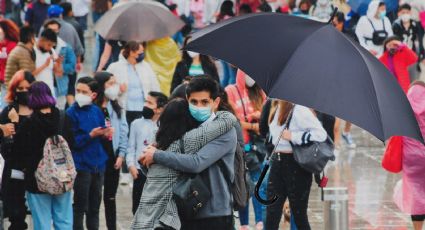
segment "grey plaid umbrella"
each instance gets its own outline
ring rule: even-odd
[[[113,40],[128,41],[132,40],[139,41],[147,41],[172,35],[178,31],[184,26],[184,22],[170,12],[167,7],[158,2],[147,0],[136,1],[120,3],[115,6],[109,11],[102,16],[95,26],[95,31],[101,35],[105,40]]]

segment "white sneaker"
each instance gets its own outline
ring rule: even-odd
[[[351,133],[348,133],[342,132],[342,137],[346,143],[349,148],[356,148],[356,144],[355,144],[353,139]]]

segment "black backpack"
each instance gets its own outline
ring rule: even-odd
[[[244,151],[241,146],[237,144],[234,160],[234,179],[235,177],[233,184],[230,180],[230,176],[227,171],[222,160],[219,161],[218,164],[226,180],[233,197],[233,206],[234,210],[240,210],[245,208],[248,203],[250,196],[250,188],[253,187],[249,185],[248,172],[246,164],[244,157]]]
[[[388,33],[385,28],[385,22],[382,18],[383,28],[382,30],[376,30],[371,20],[368,17],[368,20],[370,23],[373,29],[373,33],[372,38],[366,38],[365,36],[365,40],[373,41],[372,42],[373,44],[379,46],[383,44],[385,40],[388,36]]]

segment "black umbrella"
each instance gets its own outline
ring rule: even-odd
[[[237,66],[255,80],[271,98],[279,98],[309,107],[317,110],[349,121],[361,127],[383,141],[392,136],[407,136],[424,142],[412,109],[404,93],[398,84],[394,76],[372,55],[358,44],[335,29],[332,25],[294,16],[271,13],[257,13],[233,18],[210,26],[193,34],[192,39],[185,49],[212,56],[224,60]]]

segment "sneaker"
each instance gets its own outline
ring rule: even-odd
[[[342,137],[350,149],[351,148],[356,148],[356,144],[354,143],[351,133],[348,133],[342,132]]]
[[[255,227],[256,230],[263,230],[264,226],[263,227],[263,222],[258,222]]]

